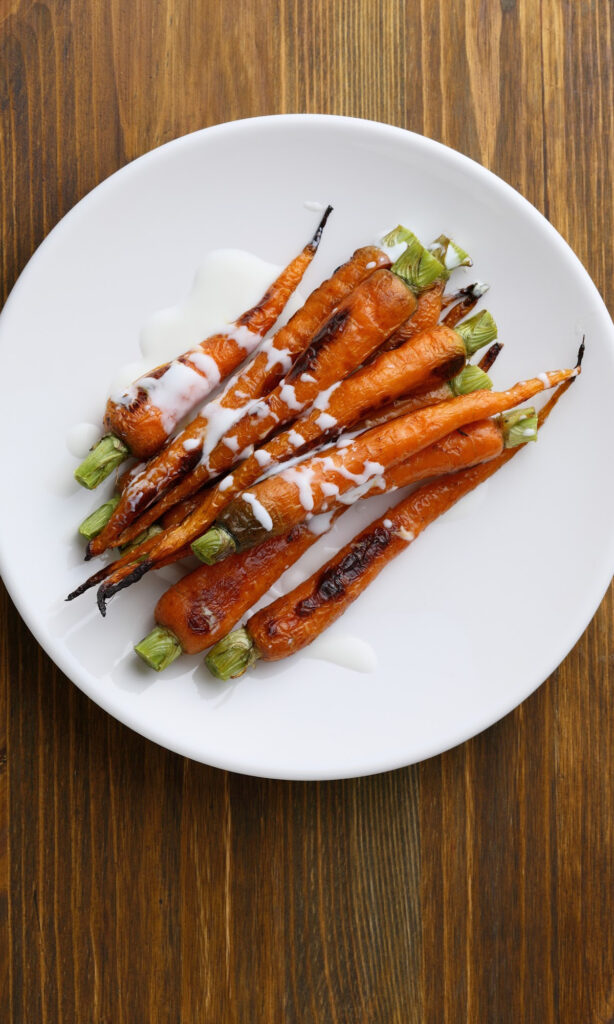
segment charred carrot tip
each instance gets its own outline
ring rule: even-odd
[[[488,372],[498,357],[503,347],[503,343],[497,341],[489,347],[482,357],[478,365],[484,372]]]
[[[584,357],[585,351],[585,336],[583,336],[581,344],[578,351],[576,366],[575,369],[580,369]]]
[[[154,563],[150,560],[145,560],[141,564],[136,566],[127,576],[115,583],[110,582],[102,585],[99,589],[97,595],[97,601],[98,607],[102,616],[106,617],[106,605],[112,597],[123,589],[140,580],[152,567]]]
[[[74,472],[74,476],[78,483],[89,489],[95,489],[130,453],[128,447],[117,437],[111,433],[102,437]]]
[[[471,284],[463,287],[454,292],[445,294],[442,298],[442,310],[455,303],[464,300],[478,300],[488,291],[490,286],[484,282],[475,282]]]
[[[144,639],[134,647],[135,651],[148,666],[156,671],[161,671],[168,667],[183,651],[180,641],[171,630],[165,627],[156,626]]]
[[[241,676],[260,656],[258,651],[247,629],[240,628],[233,631],[219,641],[211,650],[205,658],[205,663],[212,674],[218,678],[224,681]]]
[[[317,249],[325,226],[330,215],[333,211],[333,207],[329,204],[326,208],[315,233],[309,244],[309,248]]]
[[[91,588],[102,582],[110,573],[113,569],[113,565],[107,565],[89,578],[66,597],[65,601],[70,601],[81,595]]]

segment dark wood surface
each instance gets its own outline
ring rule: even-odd
[[[34,642],[5,593],[1,601],[0,744],[0,1019],[13,1022],[305,1024],[441,1024],[611,1024],[614,1020],[614,884],[613,607],[611,591],[584,636],[555,674],[516,711],[473,741],[421,765],[366,779],[315,785],[253,780],[192,763],[152,745],[112,720],[66,680]],[[0,0],[0,151],[2,298],[7,294],[30,255],[59,218],[96,183],[139,154],[186,132],[224,120],[285,111],[328,111],[388,121],[439,139],[494,169],[545,213],[579,255],[613,309],[613,4],[604,0],[249,0],[227,5],[217,0]]]

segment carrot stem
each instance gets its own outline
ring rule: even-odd
[[[537,441],[538,425],[538,417],[534,407],[527,407],[500,414],[499,420],[504,438],[504,448],[511,448],[529,442]]]
[[[113,512],[120,500],[120,495],[115,495],[89,515],[80,525],[78,530],[79,534],[89,541],[99,534],[108,522]]]
[[[466,395],[478,390],[491,390],[493,385],[489,376],[479,366],[471,365],[466,365],[463,370],[448,382],[448,386],[453,396]]]
[[[463,338],[468,359],[478,350],[497,338],[497,326],[492,316],[487,310],[483,310],[457,325],[454,329]]]
[[[107,434],[101,438],[74,472],[74,476],[77,482],[88,489],[94,489],[118,466],[128,457],[130,453],[128,448],[121,439],[112,434]]]
[[[205,659],[207,666],[213,675],[223,681],[243,675],[247,670],[259,658],[259,653],[248,631],[242,627],[233,631],[217,643]]]
[[[472,266],[473,262],[469,254],[456,243],[447,236],[441,234],[429,248],[429,250],[444,266],[448,272],[463,266]]]
[[[139,656],[145,661],[147,665],[156,671],[161,671],[168,667],[183,651],[182,645],[174,633],[166,627],[156,626],[134,649]]]
[[[231,533],[225,527],[216,525],[211,528],[191,545],[192,553],[206,564],[211,565],[224,559],[238,550],[237,544]]]
[[[406,248],[393,265],[391,269],[397,276],[401,277],[414,292],[420,292],[432,285],[436,280],[446,276],[446,270],[442,263],[430,252],[422,244],[412,232],[399,226],[395,238],[396,242],[406,242]],[[394,233],[390,233],[384,240],[387,244],[396,244],[388,241]]]

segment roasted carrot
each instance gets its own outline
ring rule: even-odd
[[[214,562],[237,550],[252,546],[271,534],[285,533],[296,523],[304,520],[307,512],[317,514],[331,494],[343,494],[351,488],[381,475],[383,471],[463,425],[476,419],[502,412],[532,397],[546,388],[552,388],[578,373],[579,368],[559,371],[519,383],[506,392],[480,391],[411,413],[364,432],[345,447],[316,455],[295,467],[266,478],[232,501],[219,516],[215,525],[202,539],[198,549],[203,560]]]
[[[184,535],[192,539],[209,527],[217,515],[234,497],[257,479],[269,457],[272,462],[278,453],[284,435],[278,435],[221,481],[176,504],[164,514],[160,520],[165,532],[153,554],[154,541],[139,546],[139,554],[144,558],[151,557],[154,561],[150,568],[160,568],[181,559],[190,553],[190,544],[182,539]],[[414,399],[402,400],[391,404],[375,416],[362,421],[356,429],[362,429],[390,421],[405,412],[435,404],[448,398],[492,387],[492,383],[485,372],[470,364],[451,381]],[[112,576],[111,585],[118,583],[135,568],[129,555],[105,567],[74,592],[75,597]],[[143,531],[154,521],[154,516],[148,519],[151,509],[139,520]],[[495,343],[489,351],[501,349]],[[497,356],[493,353],[491,364]],[[99,511],[104,515],[104,505]],[[198,547],[193,550],[198,554]]]
[[[402,415],[435,405],[461,395],[466,395],[479,390],[491,390],[492,382],[480,365],[469,364],[451,379],[440,383],[430,378],[425,388],[420,388],[405,397],[394,400],[380,410],[374,410],[354,425],[354,430],[361,431],[387,422]]]
[[[157,603],[154,614],[157,625],[134,649],[154,670],[165,668],[182,651],[189,654],[199,653],[222,638],[250,607],[265,594],[274,581],[329,529],[334,521],[351,507],[347,502],[331,499],[331,508],[325,515],[293,527],[286,535],[269,538],[257,547],[236,554],[223,563],[198,568],[168,589]],[[537,422],[533,411],[528,409],[520,425],[508,426],[505,421],[486,420],[467,425],[462,432],[457,431],[388,471],[383,478],[385,491],[392,491],[432,476],[450,472],[499,456],[504,446],[529,440],[525,432]],[[379,485],[373,484],[365,492],[356,495],[356,500],[381,493]]]
[[[220,409],[231,410],[243,407],[251,399],[265,396],[279,381],[290,364],[303,350],[316,331],[330,315],[337,304],[376,269],[390,267],[390,261],[386,254],[373,245],[360,249],[327,280],[315,289],[286,325],[262,345],[253,358],[227,385],[216,403]],[[122,473],[115,484],[120,496],[131,484],[133,492],[143,486],[150,486],[163,492],[192,467],[199,458],[208,423],[206,415],[199,415],[155,457]],[[78,531],[90,540],[102,532],[119,502],[119,496],[113,507],[107,502],[91,515],[97,533],[92,533],[88,518]]]
[[[486,373],[488,373],[491,368],[498,357],[503,347],[503,344],[499,342],[494,342],[484,354],[479,361],[478,367]]]
[[[580,371],[579,365],[573,369],[556,371],[519,383],[506,392],[492,393],[481,391],[412,413],[365,432],[347,446],[306,460],[298,467],[265,479],[242,497],[231,502],[199,545],[202,558],[205,550],[210,562],[219,561],[241,548],[253,546],[268,535],[287,532],[295,522],[304,521],[307,512],[317,513],[333,492],[343,494],[352,486],[378,476],[382,470],[396,464],[466,423],[507,410],[539,393],[577,375]],[[69,601],[102,580],[97,597],[99,609],[104,616],[109,598],[141,579],[151,569],[195,538],[193,513],[178,527],[147,542],[113,566],[95,574],[69,595]]]
[[[415,240],[406,249],[414,256],[411,263],[401,257],[395,264],[395,273],[381,268],[364,280],[339,304],[280,383],[269,395],[246,407],[229,409],[216,400],[205,407],[193,436],[187,430],[161,454],[154,467],[130,482],[106,527],[88,546],[88,556],[96,555],[117,542],[120,535],[137,516],[156,500],[172,478],[167,463],[185,465],[191,463],[194,467],[156,514],[160,514],[177,501],[199,489],[206,480],[219,475],[231,466],[249,446],[261,442],[275,429],[293,419],[313,402],[319,393],[347,375],[376,349],[416,308],[416,294],[443,273],[441,265]]]
[[[316,253],[326,221],[333,208],[328,206],[313,237],[298,256],[284,269],[256,306],[241,315],[229,329],[208,338],[175,360],[158,367],[136,381],[118,397],[109,398],[104,417],[105,435],[75,471],[75,479],[85,487],[94,488],[130,453],[138,458],[148,458],[161,448],[178,422],[201,402],[258,344],[277,319]]]
[[[487,284],[477,282],[472,285],[468,286],[462,290],[462,295],[460,299],[445,315],[442,319],[442,323],[451,328],[453,328],[466,316],[472,311],[479,300],[487,292],[489,287]]]
[[[205,492],[205,488],[165,509],[164,499],[149,509],[126,531],[120,537],[120,543],[128,543],[132,538],[158,520],[165,530],[177,526],[189,515],[197,510],[204,502],[208,502],[211,513],[208,520],[204,517],[202,531],[209,526],[218,510],[230,501],[234,495],[250,485],[260,476],[263,465],[276,460],[280,441],[289,432],[284,432],[259,449],[256,457],[252,456],[243,462],[232,475],[232,486],[222,480],[216,487],[222,486],[226,501],[215,502],[215,485]],[[434,385],[432,380],[423,388],[416,389],[409,397],[395,400],[381,410],[370,414],[354,425],[354,430],[361,431],[388,421],[407,412],[426,407],[459,395],[492,388],[492,383],[486,372],[494,363],[503,346],[496,341],[487,351],[477,366],[468,365],[453,378],[442,384],[438,382]],[[78,531],[89,540],[98,535],[106,525],[119,501],[119,495],[115,495],[84,520]]]
[[[223,484],[224,500],[217,508],[228,503],[234,495],[258,479],[265,467],[270,472],[275,465],[294,457],[299,452],[306,451],[356,422],[368,410],[376,408],[413,389],[427,380],[447,378],[462,367],[467,357],[496,336],[496,326],[489,313],[485,311],[460,325],[456,331],[440,325],[423,332],[392,351],[385,351],[358,371],[333,386],[317,398],[312,410],[296,421],[291,429],[279,433],[240,465],[230,481]],[[163,498],[119,536],[119,543],[124,543],[162,516],[172,498]],[[210,494],[206,500],[210,504],[214,497]]]
[[[240,676],[259,658],[269,661],[282,659],[310,644],[329,625],[336,620],[393,558],[411,544],[424,529],[459,500],[503,466],[520,449],[516,447],[506,451],[495,459],[424,485],[373,522],[305,582],[253,615],[242,628],[236,630],[217,643],[207,656],[206,663],[212,673],[223,680]],[[542,426],[554,405],[575,378],[569,377],[539,413],[538,424]]]

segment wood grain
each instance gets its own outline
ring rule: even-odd
[[[612,714],[614,671],[613,599],[611,590],[583,638],[550,680],[515,712],[471,742],[426,763],[374,778],[326,784],[291,784],[244,778],[188,762],[140,739],[89,702],[39,650],[4,592],[1,600],[0,729],[0,1017],[11,1022],[175,1022],[325,1024],[492,1024],[611,1024],[614,1020],[614,760]],[[322,111],[380,119],[421,132],[461,150],[499,173],[547,215],[579,255],[613,308],[613,5],[607,0],[382,0],[377,4],[351,0],[248,0],[232,6],[205,0],[52,0],[3,0],[0,4],[0,145],[2,298],[6,297],[27,259],[58,219],[96,183],[144,151],[195,128],[235,118],[286,111]]]

